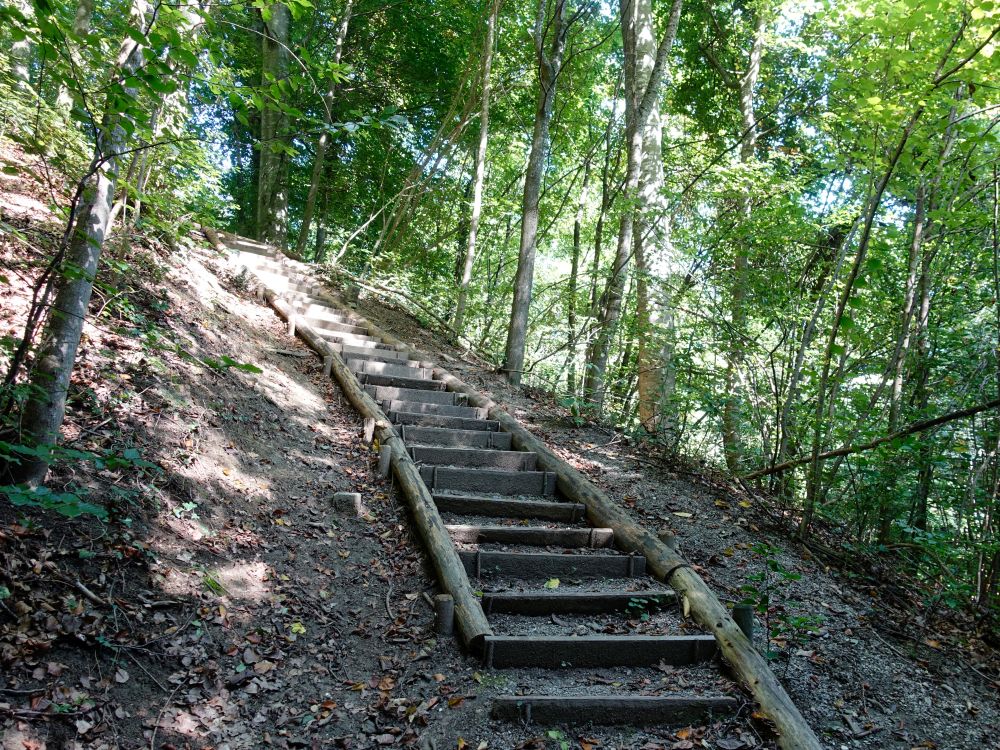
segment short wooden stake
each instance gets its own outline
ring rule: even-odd
[[[380,448],[378,467],[378,471],[379,475],[386,479],[389,475],[391,470],[392,446],[388,444],[382,444]]]
[[[324,356],[324,362],[323,373],[325,377],[329,378],[331,376],[333,364],[333,356]]]
[[[372,417],[364,418],[363,429],[363,436],[365,444],[371,444],[374,439],[374,433],[376,424],[376,420]]]
[[[658,533],[658,539],[671,550],[676,552],[678,548],[677,536],[672,532],[668,530],[665,530]]]
[[[288,335],[294,337],[296,332],[296,315],[289,315],[287,320],[288,326]]]
[[[438,635],[449,636],[453,634],[454,628],[454,600],[452,596],[448,594],[439,594],[434,597],[435,607],[435,631]]]
[[[751,643],[753,643],[754,617],[753,607],[748,604],[738,604],[733,607],[732,616],[734,621]]]
[[[362,499],[360,493],[348,492],[338,492],[333,494],[333,507],[336,514],[343,517],[356,517],[360,516],[363,510]]]
[[[262,284],[258,284],[255,288],[255,298],[259,303],[263,303],[265,300],[265,288]]]

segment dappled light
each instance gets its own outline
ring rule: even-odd
[[[7,748],[401,748],[420,750],[787,750],[993,747],[1000,720],[1000,98],[1000,6],[989,0],[715,0],[483,0],[292,0],[198,4],[11,0],[0,6],[0,743]]]

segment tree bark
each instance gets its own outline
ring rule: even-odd
[[[722,437],[724,454],[728,470],[734,475],[739,473],[742,460],[743,448],[740,436],[740,422],[739,373],[744,357],[740,335],[747,317],[745,302],[749,281],[748,276],[748,242],[739,241],[735,250],[731,304],[731,317],[732,335],[727,362],[725,398],[722,417]],[[740,160],[743,165],[749,165],[756,159],[757,127],[754,95],[760,71],[766,25],[763,11],[757,8],[751,46],[745,73],[738,82],[737,91],[742,128]],[[739,198],[739,211],[748,221],[751,216],[751,199],[748,187]]]
[[[82,187],[81,200],[71,220],[64,241],[65,250],[58,273],[55,296],[40,343],[35,366],[30,375],[31,393],[22,413],[22,440],[33,446],[48,448],[56,444],[65,412],[67,393],[104,241],[122,154],[126,147],[127,135],[123,115],[109,102],[99,129],[90,171]],[[122,43],[113,69],[115,78],[125,81],[143,64],[142,47],[128,36]],[[33,485],[43,482],[48,466],[45,460],[33,460],[14,468],[15,480]],[[142,34],[145,30],[147,0],[133,0],[131,12],[132,23]],[[136,91],[126,87],[126,91],[134,98]]]
[[[528,317],[532,293],[539,213],[539,202],[544,171],[549,149],[549,130],[567,34],[567,0],[556,0],[551,19],[548,18],[548,0],[539,0],[533,36],[538,66],[538,88],[533,136],[525,176],[522,209],[522,219],[518,263],[514,283],[514,295],[502,369],[511,383],[517,385],[521,383],[524,361]],[[551,34],[550,50],[546,51],[547,34]]]
[[[88,35],[90,29],[92,17],[95,9],[96,0],[78,0],[72,30],[74,37],[74,42],[81,41]],[[69,117],[73,104],[72,95],[69,87],[64,81],[59,87],[56,102],[56,108],[62,112],[65,118]],[[70,45],[68,53],[75,69],[79,67],[79,58],[75,46]]]
[[[675,39],[683,0],[674,0],[666,29],[656,50],[654,61],[647,74],[643,72],[643,81],[638,78],[639,71],[646,69],[637,67],[636,47],[635,10],[633,3],[647,5],[647,0],[621,0],[620,9],[624,37],[628,37],[625,59],[626,129],[628,158],[624,192],[633,201],[639,198],[645,132],[645,126],[658,102],[668,56]],[[622,213],[615,258],[610,276],[603,296],[597,334],[588,358],[585,396],[597,413],[602,412],[605,393],[605,380],[611,345],[620,317],[625,281],[633,250],[634,210],[627,210]],[[652,26],[647,32],[652,40]]]
[[[287,118],[274,103],[266,102],[261,118],[257,203],[257,239],[285,249],[287,237],[288,188],[287,183],[288,156],[285,150],[287,143]],[[262,36],[262,86],[267,89],[273,82],[283,80],[288,77],[291,15],[287,5],[275,3],[269,6],[270,16],[264,23],[264,32]]]
[[[501,0],[493,0],[488,18],[484,44],[481,71],[481,88],[480,129],[474,168],[472,201],[467,242],[460,272],[458,294],[454,319],[454,328],[457,336],[463,336],[468,292],[473,270],[478,232],[481,219],[487,148],[489,136],[489,113],[491,93],[491,73],[493,50],[495,42],[495,29]]]
[[[589,184],[591,169],[590,156],[584,164],[584,175],[578,200],[577,209],[574,219],[573,234],[573,244],[570,276],[567,291],[567,339],[568,358],[567,389],[570,394],[575,396],[577,388],[576,363],[578,334],[577,329],[577,300],[582,241],[582,227],[589,190]]]
[[[323,119],[326,128],[317,141],[308,194],[304,208],[302,221],[295,248],[297,256],[304,257],[320,187],[324,174],[326,154],[331,136],[329,130],[333,123],[332,111],[338,85],[335,80],[330,80],[324,100]],[[340,63],[352,13],[354,0],[347,0],[338,26],[332,63],[336,66]]]

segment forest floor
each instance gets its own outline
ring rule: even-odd
[[[108,288],[96,296],[75,372],[64,436],[66,446],[103,455],[139,456],[150,465],[65,461],[53,474],[51,485],[110,506],[108,523],[0,504],[0,747],[12,748],[211,747],[633,748],[756,747],[773,744],[749,712],[711,727],[577,730],[493,725],[487,719],[489,695],[507,688],[450,640],[435,640],[426,595],[436,592],[400,500],[375,470],[375,458],[361,438],[361,422],[311,354],[207,252],[170,248],[145,234],[109,245]],[[382,327],[428,352],[448,356],[450,370],[493,396],[645,523],[677,532],[682,550],[725,600],[743,599],[741,588],[772,559],[801,579],[771,579],[772,616],[800,628],[773,644],[775,671],[830,748],[1000,748],[997,655],[921,606],[916,597],[875,581],[848,577],[787,542],[775,510],[708,473],[658,459],[613,431],[576,422],[545,395],[516,390],[382,300],[364,299],[361,311]],[[47,206],[61,200],[26,175],[39,170],[14,149],[2,145],[0,159],[23,166],[22,175],[0,174],[0,336],[19,336],[32,279],[59,237],[59,220]],[[336,491],[360,491],[366,506],[361,517],[337,515],[329,502]]]

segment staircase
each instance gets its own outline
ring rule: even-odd
[[[230,235],[221,236],[234,264],[248,271],[295,310],[295,321],[307,324],[336,351],[365,391],[381,408],[414,461],[453,542],[473,588],[482,592],[480,603],[494,633],[483,636],[480,654],[486,668],[500,672],[515,670],[520,692],[495,696],[491,710],[494,718],[530,722],[664,725],[735,712],[741,702],[718,687],[729,684],[713,675],[699,691],[681,690],[663,675],[677,674],[671,668],[718,662],[715,636],[697,631],[681,616],[674,592],[646,573],[646,558],[616,550],[614,529],[589,526],[584,505],[566,500],[557,493],[555,473],[539,470],[537,454],[513,449],[510,433],[500,431],[500,424],[434,377],[432,362],[383,342],[377,331],[356,313],[338,305],[327,288],[309,277],[307,267],[279,256],[267,246]],[[647,669],[652,676],[645,694],[621,691],[615,684],[637,684],[636,669]],[[546,689],[547,678],[531,679],[540,670],[562,670],[568,675],[557,692]],[[575,684],[570,675],[580,675],[609,674],[604,688]]]

